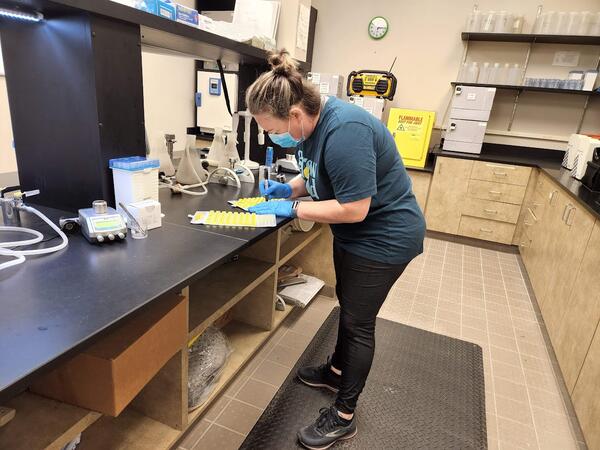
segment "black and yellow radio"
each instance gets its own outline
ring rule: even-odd
[[[393,100],[397,83],[397,79],[391,72],[370,70],[363,70],[359,71],[354,71],[349,74],[347,82],[347,96],[357,95],[378,97],[389,100]]]

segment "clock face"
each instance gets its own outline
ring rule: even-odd
[[[387,33],[389,25],[386,19],[379,16],[374,18],[370,21],[368,29],[370,37],[374,39],[382,39]]]

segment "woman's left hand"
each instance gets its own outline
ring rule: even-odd
[[[292,218],[294,217],[293,206],[293,202],[284,200],[282,201],[269,201],[258,204],[249,208],[249,212],[263,215],[266,214],[273,214],[280,217],[287,217]]]

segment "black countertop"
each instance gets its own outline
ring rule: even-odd
[[[561,151],[492,144],[484,144],[481,154],[474,154],[454,152],[435,149],[432,153],[437,156],[476,160],[499,163],[503,163],[536,167],[564,188],[565,191],[581,204],[598,219],[600,219],[600,192],[592,192],[579,181],[571,177],[570,171],[560,167],[565,153]]]
[[[240,189],[211,184],[208,195],[200,197],[172,195],[168,189],[160,189],[160,199],[164,215],[162,227],[149,231],[148,239],[136,240],[129,237],[123,242],[108,243],[101,246],[89,244],[80,233],[70,236],[68,248],[54,254],[28,258],[24,264],[0,271],[0,401],[11,396],[27,385],[31,376],[73,354],[125,318],[165,294],[177,291],[227,261],[253,242],[273,232],[275,228],[251,229],[232,229],[191,225],[187,216],[197,210],[212,209],[228,209],[227,200],[258,194],[253,186],[245,185]],[[54,233],[40,219],[27,213],[22,213],[23,226],[38,229],[50,237]],[[70,216],[62,211],[42,207],[38,208],[56,222],[60,216]],[[56,239],[44,245],[54,245],[60,241]],[[289,220],[278,219],[278,226]],[[12,236],[2,236],[6,240]]]

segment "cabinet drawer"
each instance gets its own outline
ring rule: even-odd
[[[504,222],[516,224],[518,220],[521,206],[505,203],[469,198],[466,201],[462,208],[462,214],[464,215]]]
[[[517,166],[476,161],[474,164],[470,179],[480,180],[497,182],[522,186],[527,186],[531,172],[531,168],[529,167]]]
[[[460,222],[458,234],[464,236],[485,240],[511,245],[515,229],[515,225],[507,223],[467,216],[462,216]]]
[[[521,205],[523,201],[526,189],[526,186],[522,186],[478,180],[469,180],[468,195],[471,198],[486,200],[491,200],[506,203]]]

